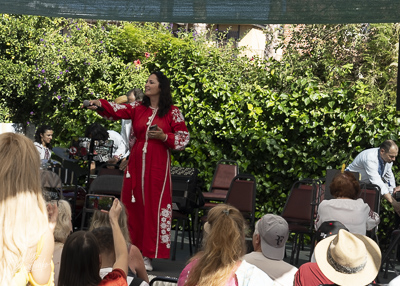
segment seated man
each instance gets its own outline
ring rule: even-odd
[[[289,229],[286,220],[279,216],[271,214],[266,214],[256,223],[253,238],[253,242],[254,252],[247,254],[243,257],[247,262],[256,266],[265,272],[274,281],[274,285],[291,286],[293,285],[294,278],[297,268],[283,261],[284,253],[285,255],[285,245],[289,235]]]
[[[100,227],[92,230],[92,232],[96,237],[98,241],[101,252],[100,255],[101,259],[100,260],[101,263],[100,276],[102,278],[112,271],[112,268],[115,262],[116,256],[115,258],[114,242],[113,238],[112,229],[108,227]],[[127,279],[128,285],[133,286],[148,286],[148,283],[139,278],[133,276],[129,268]]]
[[[317,286],[323,284],[352,285],[367,285],[375,279],[379,272],[381,261],[381,252],[379,246],[371,239],[362,235],[350,233],[343,229],[340,229],[337,235],[329,236],[318,243],[315,249],[315,253],[316,263],[310,262],[300,266],[295,276],[294,286]]]

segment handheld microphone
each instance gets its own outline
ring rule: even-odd
[[[85,100],[83,101],[83,105],[86,109],[87,108],[90,106],[96,106],[98,111],[104,111],[104,108],[96,105],[97,104],[90,103],[90,101],[89,100]]]

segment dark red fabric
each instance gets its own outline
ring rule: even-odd
[[[108,119],[131,119],[136,140],[131,150],[127,167],[125,173],[121,199],[126,208],[128,219],[128,225],[132,244],[136,245],[142,252],[143,256],[151,258],[169,258],[171,242],[170,237],[172,213],[172,194],[170,168],[170,149],[181,150],[185,147],[189,140],[189,135],[182,115],[177,107],[172,106],[168,114],[160,118],[155,109],[146,107],[137,102],[131,104],[119,105],[101,100],[104,111],[98,113]],[[168,136],[165,142],[147,137],[148,127],[155,124]],[[135,199],[132,203],[132,194]]]
[[[299,268],[295,275],[295,286],[318,286],[321,284],[335,284],[327,278],[318,267],[317,263],[315,263],[309,262],[302,265]]]

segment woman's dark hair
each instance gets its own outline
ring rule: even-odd
[[[172,97],[171,92],[170,83],[168,79],[162,72],[158,71],[157,71],[152,73],[152,74],[156,75],[157,78],[159,82],[159,87],[161,91],[158,106],[159,109],[158,114],[159,117],[162,117],[166,115],[170,109],[172,105]],[[150,98],[145,95],[143,99],[143,105],[149,108],[150,104]]]
[[[354,199],[358,199],[360,191],[360,187],[359,183],[351,172],[346,171],[343,173],[339,173],[335,176],[330,185],[330,192],[335,198],[342,197]]]
[[[105,141],[108,140],[109,136],[107,129],[100,124],[98,123],[94,123],[92,124],[86,128],[85,135],[85,137],[90,137],[94,139],[95,140],[101,140]]]
[[[40,135],[45,133],[45,132],[49,130],[53,130],[53,128],[49,125],[42,125],[38,127],[35,134],[35,142],[42,144],[41,137]],[[50,149],[52,149],[52,147],[51,143],[46,143],[46,147]]]
[[[93,233],[97,240],[99,244],[101,254],[102,253],[107,253],[105,254],[114,253],[114,244],[113,235],[111,227],[99,227],[94,229],[91,232]]]
[[[93,233],[84,231],[77,231],[70,235],[67,239],[64,245],[61,257],[61,262],[62,267],[60,269],[58,284],[60,286],[72,286],[70,285],[79,286],[97,286],[102,280],[99,274],[100,268],[100,248],[97,240]]]

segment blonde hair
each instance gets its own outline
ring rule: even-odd
[[[205,243],[203,247],[203,251],[199,253],[197,262],[190,271],[187,281],[185,285],[190,286],[214,286],[225,285],[235,269],[237,263],[246,252],[245,238],[245,234],[247,230],[247,225],[240,211],[234,207],[226,204],[219,204],[210,210],[208,214],[208,222],[210,226],[205,238]]]
[[[57,242],[65,243],[66,239],[70,235],[71,231],[70,226],[71,228],[71,218],[72,214],[70,205],[68,201],[64,200],[59,200],[58,203],[58,214],[56,226],[54,232],[54,241]]]
[[[105,213],[98,210],[95,210],[90,223],[89,231],[91,231],[96,228],[103,227],[111,227],[111,226],[108,213]],[[127,216],[125,208],[121,201],[120,203],[122,207],[122,210],[118,220],[120,228],[127,244],[131,242],[127,223]]]
[[[40,165],[40,160],[38,152],[32,141],[23,135],[11,133],[2,133],[0,137],[0,226],[0,239],[1,243],[0,252],[0,285],[10,285],[14,275],[29,258],[34,262],[35,257],[27,257],[28,249],[36,245],[42,236],[48,228],[48,219],[46,207],[42,194],[41,183],[39,171]]]

